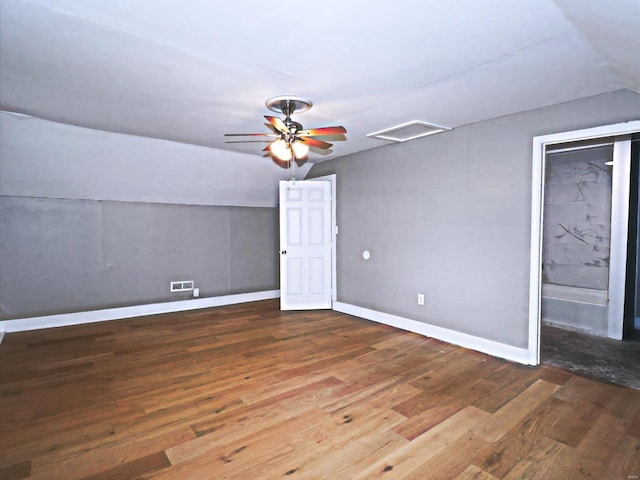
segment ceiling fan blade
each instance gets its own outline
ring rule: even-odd
[[[277,117],[269,116],[264,116],[269,122],[272,126],[273,125],[278,132],[286,133],[290,133],[289,129],[281,119]]]
[[[309,151],[315,154],[325,156],[330,154],[333,153],[333,150],[329,149],[321,149],[314,147],[310,147]]]
[[[278,136],[282,135],[278,131],[271,123],[265,122],[264,125],[274,134]]]
[[[272,141],[270,140],[240,140],[236,141],[226,141],[223,143],[269,143]]]
[[[322,137],[322,140],[328,142],[342,141],[346,141],[347,139],[346,135],[340,134],[336,134],[338,135],[323,135],[319,136],[319,135],[312,137],[315,138]]]
[[[315,137],[313,136],[334,135],[346,134],[347,132],[345,128],[341,126],[334,126],[330,127],[324,127],[312,129],[303,130],[297,131],[298,135]]]
[[[324,149],[332,148],[333,144],[320,140],[313,138],[305,137],[301,137],[297,139],[310,147],[314,147]]]
[[[275,137],[278,136],[274,133],[249,133],[245,134],[241,133],[239,134],[224,134],[224,136],[264,136]]]

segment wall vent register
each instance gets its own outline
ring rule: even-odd
[[[172,281],[170,285],[170,292],[175,292],[190,291],[194,289],[194,281],[192,280],[190,281]]]
[[[368,134],[367,137],[375,138],[397,142],[403,142],[446,131],[451,130],[451,128],[416,120],[410,122],[404,123],[393,127]]]

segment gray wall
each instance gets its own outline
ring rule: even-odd
[[[221,161],[215,150],[161,140],[117,134],[0,113],[0,319],[9,319],[187,299],[192,298],[190,293],[169,293],[170,280],[194,280],[203,297],[278,289],[277,240],[277,182],[263,172],[263,179],[245,183],[242,168],[256,168],[255,176],[270,165],[257,156],[255,165],[238,166],[235,177],[217,174],[216,163]]]
[[[620,91],[456,128],[449,132],[401,144],[391,145],[315,165],[306,178],[337,173],[338,252],[338,301],[405,317],[526,349],[528,340],[528,312],[531,204],[532,137],[636,119],[640,111],[640,95],[627,91]],[[425,307],[417,306],[416,293],[425,293]],[[371,251],[371,259],[366,261],[361,257],[364,249]],[[429,120],[428,109],[425,105],[425,119]]]
[[[191,292],[169,293],[169,285],[171,280],[194,280],[203,297],[277,289],[276,238],[277,211],[273,208],[226,207],[11,197],[0,197],[0,217],[2,221],[0,232],[0,311],[2,319],[25,317],[187,299],[191,298]]]
[[[48,198],[111,200],[130,202],[171,203],[181,204],[276,207],[278,195],[278,180],[286,178],[287,172],[261,156],[236,153],[157,139],[101,131],[0,112],[0,194],[10,196],[26,196]]]

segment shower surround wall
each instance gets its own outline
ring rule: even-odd
[[[547,154],[546,163],[543,254],[542,317],[546,322],[603,336],[607,336],[607,292],[608,288],[612,174],[610,166],[604,164],[612,158],[612,146],[601,146],[592,148]]]

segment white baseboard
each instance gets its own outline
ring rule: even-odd
[[[449,343],[526,365],[531,365],[529,350],[478,337],[417,321],[341,302],[333,302],[333,309],[337,311],[380,323],[441,340]]]
[[[279,290],[266,291],[187,300],[115,308],[81,312],[34,317],[0,321],[0,343],[5,333],[27,331],[48,328],[76,325],[127,318],[184,311],[242,303],[277,298],[281,295]]]
[[[6,333],[36,330],[41,329],[76,325],[142,316],[200,309],[277,298],[281,295],[279,290],[266,291],[187,300],[81,312],[0,321],[0,344]],[[409,331],[502,358],[524,364],[529,364],[529,353],[527,349],[512,346],[417,321],[340,302],[333,302],[333,309],[337,311]]]

